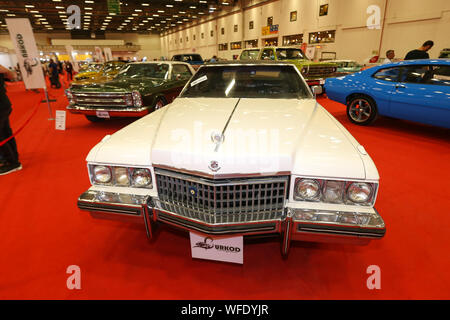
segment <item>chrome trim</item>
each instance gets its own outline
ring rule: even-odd
[[[361,232],[348,230],[328,229],[318,228],[302,227],[300,223],[299,222],[296,232],[301,233],[327,234],[342,235],[354,236],[358,237],[367,238],[374,238],[376,239],[384,237],[384,233],[379,233]]]
[[[120,112],[141,112],[145,111],[149,109],[149,107],[142,107],[136,108],[138,107],[122,108],[115,109],[113,108],[102,108],[89,106],[85,106],[69,105],[68,107],[67,105],[67,110],[82,111],[99,111]]]
[[[135,203],[119,202],[115,200],[120,200],[120,193],[105,192],[101,191],[88,190],[80,195],[77,201],[77,205],[80,209],[89,211],[94,212],[101,212],[119,214],[138,216],[142,215],[142,204],[146,204],[150,196],[144,196],[125,194],[124,195],[128,196],[135,199]],[[103,195],[108,195],[115,199],[113,201],[109,201],[105,199],[101,199]]]
[[[251,178],[258,177],[281,176],[290,176],[292,172],[288,171],[282,171],[271,173],[244,173],[246,174],[241,173],[219,174],[211,174],[203,172],[192,170],[188,170],[186,169],[173,167],[162,164],[151,164],[155,169],[157,168],[170,171],[175,171],[180,173],[187,174],[204,178],[215,179],[239,178]]]
[[[220,224],[210,224],[200,221],[178,215],[174,213],[159,209],[156,209],[157,221],[163,222],[175,226],[188,230],[195,230],[203,233],[219,235],[232,234],[244,235],[274,233],[279,233],[279,227],[280,221],[278,220],[259,221],[251,223]]]
[[[142,205],[142,210],[144,222],[146,230],[147,238],[150,239],[152,238],[152,226],[151,221],[149,217],[149,207],[147,203],[143,204]]]
[[[83,92],[78,93],[73,91],[69,91],[73,94],[71,95],[82,96],[90,97],[95,96],[108,96],[106,97],[113,96],[122,96],[126,94],[131,94],[131,92],[97,92],[81,93]]]

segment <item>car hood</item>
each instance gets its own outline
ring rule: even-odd
[[[212,175],[240,175],[263,174],[268,175],[283,172],[306,176],[366,179],[365,162],[361,153],[358,149],[359,145],[343,127],[324,109],[312,99],[257,99],[177,98],[173,103],[149,115],[121,130],[91,152],[88,161],[140,165],[151,165]],[[223,131],[223,139],[222,143],[214,143],[211,136],[215,134],[220,136]],[[217,162],[217,167],[211,166],[212,161]],[[371,165],[369,157],[366,161]],[[145,127],[152,128],[146,131]]]
[[[165,81],[161,79],[149,78],[140,78],[134,79],[126,78],[118,79],[116,78],[111,80],[103,82],[98,81],[87,86],[81,86],[82,82],[79,86],[73,86],[73,90],[77,92],[112,92],[116,93],[136,91],[141,91],[147,89],[156,87],[161,85]]]

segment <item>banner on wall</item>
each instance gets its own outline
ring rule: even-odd
[[[100,47],[95,47],[95,55],[98,62],[103,62],[101,63],[105,62],[104,59],[104,57],[102,51]]]
[[[265,35],[278,34],[278,26],[280,25],[272,25],[268,26],[262,27],[262,35],[265,36]]]
[[[78,63],[73,57],[74,53],[73,51],[73,47],[69,45],[66,45],[65,47],[69,57],[69,61],[71,62],[74,71],[77,72],[79,71]]]
[[[23,80],[26,88],[29,89],[36,89],[41,88],[46,89],[46,85],[41,64],[40,59],[31,25],[29,19],[25,18],[13,18],[11,19],[5,19],[16,54]]]
[[[113,60],[112,52],[110,48],[106,48],[102,49],[104,50],[105,59],[106,61],[110,61]]]

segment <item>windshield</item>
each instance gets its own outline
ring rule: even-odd
[[[83,72],[87,72],[98,71],[101,69],[102,65],[103,64],[89,64],[91,65],[87,65],[84,69],[82,69]]]
[[[244,66],[210,66],[201,68],[194,76],[186,86],[180,97],[207,97],[230,98],[293,98],[298,99],[311,97],[308,89],[298,73],[293,66],[267,65],[254,65]]]
[[[172,60],[177,61],[188,62],[186,63],[193,62],[203,62],[203,61],[200,55],[196,54],[191,54],[193,55],[182,55],[174,56],[172,59]]]
[[[145,77],[163,79],[167,79],[169,71],[169,65],[165,63],[153,63],[151,64],[128,64],[118,73],[116,77],[121,78],[121,77],[134,78]]]
[[[303,53],[301,49],[287,48],[278,48],[277,50],[276,48],[277,59],[280,60],[295,60],[297,59],[308,60],[306,56]]]
[[[112,71],[116,71],[122,68],[124,64],[122,63],[105,63],[103,67],[103,73],[107,73]]]

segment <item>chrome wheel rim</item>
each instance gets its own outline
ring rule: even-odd
[[[354,122],[359,122],[359,123],[367,121],[370,117],[372,113],[372,108],[370,104],[367,100],[363,99],[357,99],[353,100],[349,108],[349,115]]]

